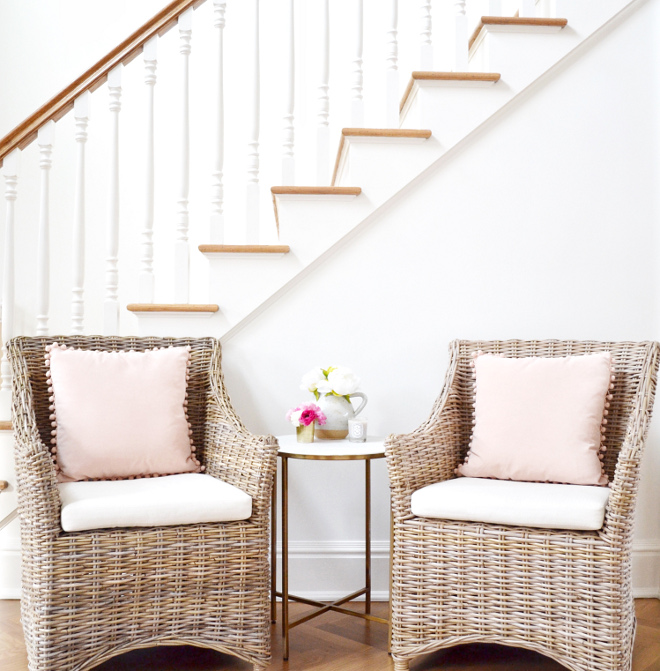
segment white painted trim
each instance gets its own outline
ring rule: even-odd
[[[634,542],[632,550],[633,556],[644,554],[660,554],[660,539],[656,540],[638,541]]]
[[[20,583],[16,583],[12,584],[7,580],[8,576],[20,576],[20,550],[17,538],[14,542],[6,542],[2,544],[7,548],[0,549],[0,574],[3,578],[3,583],[6,579],[7,584],[0,584],[0,599],[20,599],[21,593]]]
[[[325,559],[329,558],[338,559],[364,559],[365,547],[364,541],[357,540],[353,541],[289,541],[289,559]],[[371,545],[372,551],[372,560],[389,559],[389,540],[372,541]],[[281,540],[276,545],[278,561],[281,561]]]
[[[346,592],[338,591],[308,591],[304,592],[296,593],[296,595],[313,600],[324,602],[330,602],[338,600],[347,595]],[[371,600],[377,602],[384,602],[389,601],[389,591],[373,591],[372,589]],[[354,599],[354,601],[365,601],[364,595]],[[281,598],[279,596],[276,601],[281,602]]]
[[[343,559],[362,560],[364,556],[364,543],[360,541],[289,541],[289,560],[316,560]],[[14,562],[15,566],[20,564],[20,551],[17,539],[7,539],[0,550],[0,566],[3,566],[3,574],[7,574],[6,569],[9,562]],[[633,560],[642,556],[655,555],[654,561],[660,568],[660,541],[641,541],[634,544],[633,551]],[[344,591],[328,589],[323,591],[301,591],[297,595],[320,601],[332,601],[344,596]],[[372,561],[389,560],[389,541],[372,541]],[[660,598],[660,585],[654,586],[633,587],[633,598]],[[0,586],[0,599],[20,599],[20,586]],[[387,601],[389,597],[387,590],[374,590],[372,594],[372,601]],[[278,573],[281,568],[281,543],[277,543]]]

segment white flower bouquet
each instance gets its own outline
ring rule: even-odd
[[[358,389],[360,385],[360,380],[350,369],[340,366],[331,366],[326,369],[319,367],[311,370],[302,377],[300,389],[312,392],[317,400],[323,395],[328,396],[341,396],[349,400],[349,395],[355,393]]]

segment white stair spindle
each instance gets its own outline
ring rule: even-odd
[[[466,0],[455,0],[454,4],[455,6],[455,61],[454,72],[466,72],[468,68],[468,33],[466,9]]]
[[[108,82],[110,121],[109,172],[108,185],[108,212],[106,254],[106,279],[104,309],[104,335],[117,335],[119,331],[119,313],[118,290],[119,283],[118,266],[119,226],[119,115],[121,108],[121,99],[122,89],[121,85],[122,65],[119,65],[108,73]]]
[[[285,67],[285,111],[283,119],[283,148],[282,171],[282,185],[291,185],[295,184],[294,133],[295,75],[295,63],[294,0],[287,0],[285,4],[284,33],[284,45],[286,62]]]
[[[351,126],[358,128],[364,126],[363,74],[363,0],[353,0],[355,5],[355,22],[354,55],[352,63],[353,69],[353,76],[351,100]]]
[[[212,244],[222,244],[224,240],[224,193],[223,180],[224,158],[224,46],[223,38],[224,36],[226,0],[214,0],[213,26],[218,31],[217,36],[216,84],[215,137],[213,149],[214,153],[211,177],[211,204],[210,227],[210,239]]]
[[[248,144],[247,167],[246,209],[246,240],[248,244],[257,244],[259,240],[259,205],[260,195],[259,172],[260,96],[260,61],[259,0],[250,0],[250,10],[251,42],[249,46],[250,60],[248,68],[248,79],[250,83],[248,93],[249,135]]]
[[[502,16],[502,0],[489,0],[488,11],[488,16]]]
[[[179,49],[181,56],[181,122],[180,171],[179,196],[177,200],[177,217],[176,222],[174,292],[175,302],[183,304],[189,302],[189,192],[190,170],[190,130],[189,107],[189,57],[191,52],[192,20],[193,9],[189,8],[178,17],[179,39]]]
[[[54,138],[55,121],[48,121],[38,130],[38,135],[40,174],[40,195],[37,252],[37,295],[36,318],[36,336],[43,336],[48,334],[48,322],[50,283],[49,285],[50,263],[49,226],[50,228],[49,211],[50,171],[52,164],[52,154]]]
[[[399,84],[398,61],[398,0],[389,0],[388,24],[386,42],[386,128],[398,128],[399,124]]]
[[[141,303],[153,303],[155,295],[155,280],[153,266],[154,253],[153,238],[154,214],[154,191],[155,187],[154,174],[155,169],[154,140],[154,91],[157,80],[157,37],[153,37],[143,47],[144,77],[146,96],[145,160],[145,192],[144,213],[142,237],[142,251],[140,267],[138,295]]]
[[[328,184],[329,178],[329,50],[329,0],[321,0],[321,33],[319,42],[321,51],[320,83],[318,87],[318,115],[317,138],[317,183],[323,186]]]
[[[532,18],[536,16],[536,0],[520,0],[519,9],[519,17],[524,18]]]
[[[6,210],[4,241],[2,292],[2,354],[0,394],[2,398],[2,406],[3,416],[7,418],[10,405],[11,389],[11,370],[7,355],[6,343],[13,337],[14,302],[14,239],[15,217],[15,202],[17,198],[18,172],[20,152],[17,148],[4,158],[3,171],[6,186],[5,190]]]
[[[77,153],[76,164],[73,221],[73,278],[71,316],[71,334],[83,334],[84,302],[85,237],[85,149],[88,136],[87,131],[90,113],[90,92],[86,91],[77,98],[74,103],[75,137]]]
[[[431,0],[422,0],[421,5],[421,18],[420,41],[420,71],[433,71],[433,65],[432,27]]]

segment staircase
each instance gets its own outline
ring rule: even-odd
[[[311,301],[303,289],[310,274],[346,263],[335,291],[353,294],[352,275],[359,262],[360,236],[400,209],[410,195],[460,163],[460,156],[521,106],[640,4],[639,0],[483,2],[431,3],[380,2],[379,23],[368,2],[346,2],[340,18],[333,2],[301,3],[285,0],[275,3],[176,0],[0,142],[6,201],[2,304],[2,342],[18,334],[70,333],[216,335],[231,349],[237,335],[278,304],[290,314],[294,288]],[[239,351],[234,363],[228,362],[227,375],[241,380],[262,365]],[[3,351],[0,392],[5,420],[9,419],[10,374]],[[477,192],[463,207],[485,217]],[[453,227],[451,212],[438,212],[438,226]],[[418,241],[400,243],[400,253],[414,255]],[[379,27],[386,50],[367,49],[377,43],[373,26]],[[360,276],[362,296],[378,289]],[[266,398],[278,398],[277,384],[262,390]],[[450,35],[451,50],[442,52],[443,36]],[[391,253],[383,263],[398,272]],[[370,317],[387,320],[386,307]],[[333,29],[341,18],[344,34]],[[447,252],[439,245],[438,264]],[[270,355],[277,356],[277,337]],[[332,78],[345,65],[346,74]]]
[[[248,149],[244,207],[238,218],[227,188],[237,181],[226,171],[230,145],[227,121],[233,113],[224,99],[229,84],[225,38],[227,2],[175,1],[0,141],[7,202],[3,310],[3,342],[18,333],[81,332],[128,333],[210,333],[226,337],[280,296],[291,283],[365,221],[372,218],[436,162],[451,160],[452,150],[478,132],[630,3],[622,0],[593,3],[554,3],[566,16],[540,16],[550,6],[528,0],[509,6],[516,16],[478,16],[484,2],[457,2],[451,11],[432,12],[431,2],[422,2],[418,63],[429,68],[412,72],[395,111],[396,91],[403,47],[416,51],[413,41],[400,33],[396,0],[389,7],[385,85],[379,93],[384,113],[374,117],[397,120],[397,128],[341,128],[334,169],[330,178],[329,68],[331,59],[329,2],[322,2],[314,42],[320,41],[317,128],[295,128],[296,85],[296,46],[311,47],[295,36],[295,2],[282,1],[278,22],[285,39],[277,45],[272,34],[259,33],[265,11],[256,0],[245,3],[243,93],[247,105]],[[275,225],[269,224],[261,188],[262,163],[273,162],[259,147],[260,127],[268,124],[261,101],[263,50],[275,44],[283,50],[286,70],[279,73],[285,98],[281,174],[289,182],[271,188]],[[353,29],[350,120],[364,121],[367,89],[364,85],[364,9],[362,0],[345,20]],[[159,132],[155,92],[159,77],[179,99],[179,151],[164,154],[156,142]],[[58,159],[54,129],[68,119],[74,138],[66,149],[74,194],[66,208],[52,195]],[[108,149],[98,158],[87,156],[92,94],[105,81]],[[211,139],[211,188],[204,218],[192,183],[200,173],[200,155],[192,149],[196,134]],[[433,22],[439,18],[454,29],[453,71],[433,71]],[[16,243],[25,230],[36,243],[36,267],[24,269],[37,282],[30,292],[16,267]],[[193,71],[193,12],[201,14],[207,4],[200,49],[215,53],[215,64]],[[141,128],[130,128],[135,137],[122,141],[124,109],[142,77]],[[191,95],[191,85],[202,75],[207,81],[201,106],[214,107],[205,136],[197,132],[195,109],[201,104]],[[105,199],[106,254],[89,241],[89,225]],[[166,157],[176,164],[177,175],[168,175],[166,189],[155,187],[160,162]],[[296,153],[316,164],[307,186],[295,186],[304,166],[295,167]],[[90,162],[107,161],[103,176],[107,194],[90,182]],[[26,189],[39,204],[38,213],[21,211],[17,192]],[[33,152],[26,162],[35,161],[37,149],[39,168],[24,176],[18,167],[21,153]],[[293,139],[315,129],[316,143],[311,150]],[[142,223],[140,255],[136,259],[135,215],[138,210]],[[66,267],[72,286],[68,291],[53,281]],[[227,210],[242,224],[242,233],[225,225]],[[4,362],[1,391],[6,400],[11,378]],[[120,153],[130,152],[128,175],[120,174]],[[193,239],[203,234],[198,221],[207,218],[206,241],[196,246]],[[74,244],[66,251],[60,243],[63,232]],[[179,64],[171,52],[158,57],[160,49],[179,50]],[[143,175],[137,180],[133,166],[141,162]],[[165,219],[174,220],[169,232],[159,225]],[[167,73],[178,65],[178,83]],[[136,193],[125,196],[127,179]],[[65,227],[57,225],[65,216],[71,223]],[[488,5],[502,12],[502,2]],[[162,212],[166,196],[170,212]],[[130,235],[130,251],[123,242]]]

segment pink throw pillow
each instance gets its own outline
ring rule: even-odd
[[[470,449],[464,463],[456,471],[462,476],[588,485],[607,485],[607,478],[601,463],[605,449],[603,441],[613,379],[611,353],[602,353],[554,358],[505,358],[495,355],[478,353],[475,357],[475,419]]]
[[[190,347],[157,348],[145,352],[77,350],[56,343],[46,348],[51,407],[52,447],[60,482],[97,479],[121,479],[200,471],[200,462],[195,458],[191,427],[186,416],[188,371]]]

